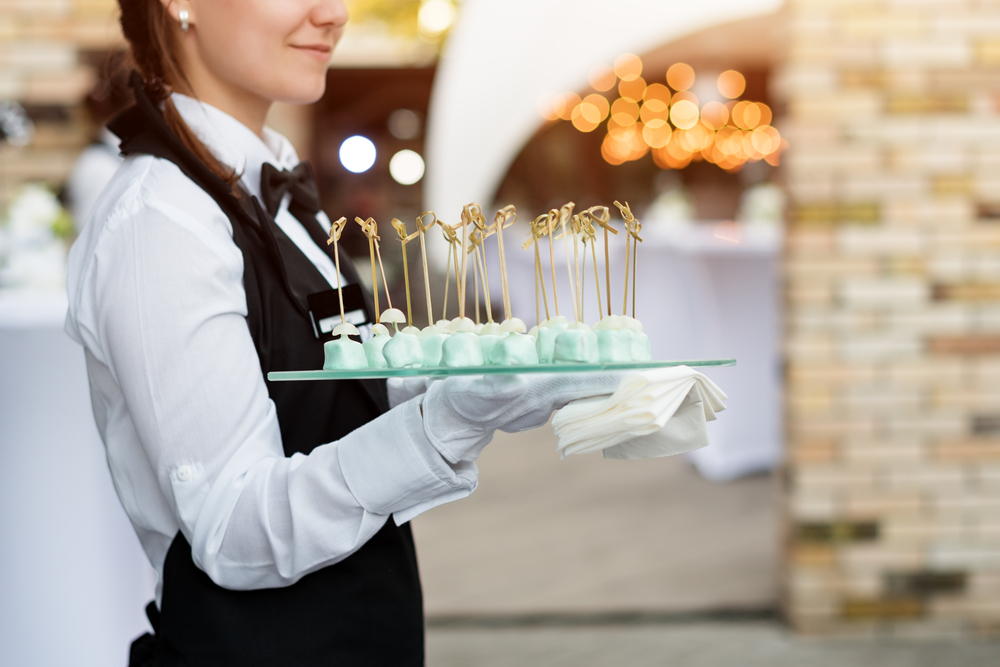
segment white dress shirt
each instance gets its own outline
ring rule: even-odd
[[[399,524],[434,506],[469,495],[478,484],[475,465],[449,465],[425,437],[418,400],[410,400],[336,442],[319,446],[308,455],[284,456],[275,407],[268,394],[247,324],[242,253],[232,240],[232,225],[218,205],[169,161],[142,155],[127,158],[95,205],[69,256],[67,333],[84,346],[95,415],[117,493],[159,578],[156,601],[161,600],[163,562],[178,529],[191,544],[194,562],[218,584],[231,590],[289,586],[306,574],[346,558],[373,536],[392,513]],[[299,161],[287,139],[267,129],[263,140],[226,113],[176,93],[172,100],[191,129],[225,163],[242,175],[242,186],[258,197],[262,163],[292,169]],[[287,195],[275,221],[334,286],[337,279],[334,264],[287,209]]]

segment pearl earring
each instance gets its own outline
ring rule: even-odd
[[[187,32],[189,29],[189,11],[181,9],[179,13],[180,25],[182,32]]]

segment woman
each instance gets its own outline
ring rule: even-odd
[[[339,280],[325,242],[329,221],[319,208],[311,173],[284,138],[263,126],[272,102],[313,103],[323,95],[328,62],[348,17],[342,0],[120,0],[121,22],[139,72],[132,77],[138,103],[111,124],[127,158],[97,203],[70,256],[68,332],[85,347],[94,408],[117,492],[159,577],[155,602],[147,610],[155,633],[133,643],[131,665],[415,665],[423,662],[422,600],[409,519],[434,506],[467,496],[477,486],[476,458],[498,428],[511,432],[544,425],[553,410],[575,398],[614,391],[616,377],[447,379],[422,394],[372,381],[268,383],[268,370],[320,369],[324,353],[311,325],[309,296],[329,291]],[[342,258],[340,281],[357,283],[355,269]]]

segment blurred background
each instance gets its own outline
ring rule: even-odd
[[[641,223],[633,307],[659,359],[738,358],[738,366],[709,372],[731,399],[710,432],[712,446],[685,457],[626,462],[583,456],[559,461],[550,429],[499,438],[480,459],[481,485],[472,497],[422,515],[414,523],[425,588],[429,664],[976,665],[1000,663],[1000,256],[1000,3],[989,0],[523,0],[351,0],[352,21],[334,57],[325,98],[310,107],[275,106],[269,122],[315,165],[329,216],[373,217],[380,223],[386,274],[394,300],[405,304],[404,251],[415,296],[424,292],[418,245],[401,245],[389,222],[398,217],[412,234],[424,210],[453,225],[468,202],[480,202],[487,214],[513,203],[520,219],[506,232],[512,248],[530,239],[530,220],[571,200],[581,209],[627,201]],[[0,3],[0,648],[11,665],[125,665],[128,642],[148,628],[142,610],[153,595],[153,574],[114,493],[91,412],[82,353],[62,332],[66,253],[100,190],[118,165],[117,143],[102,125],[131,101],[121,73],[124,53],[114,0],[26,0]],[[513,311],[530,325],[536,324],[533,248],[508,252]],[[427,237],[434,320],[443,315],[448,252],[437,232]],[[625,241],[623,233],[608,239],[613,307],[624,308]],[[366,238],[356,229],[343,237],[363,276],[369,276]],[[596,322],[601,307],[587,287],[585,318]],[[500,276],[495,244],[486,244],[489,273]],[[426,324],[426,301],[413,297],[413,320]],[[489,292],[496,313],[503,303],[498,279]]]

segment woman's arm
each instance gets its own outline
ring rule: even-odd
[[[477,482],[474,464],[449,465],[425,437],[417,402],[407,402],[335,443],[319,446],[308,456],[284,457],[275,409],[269,397],[246,321],[242,255],[228,236],[228,223],[211,200],[191,202],[180,196],[176,201],[149,200],[106,224],[86,277],[93,300],[93,336],[100,348],[91,352],[106,366],[120,388],[127,411],[165,499],[192,548],[194,561],[218,584],[235,590],[290,585],[309,572],[346,558],[368,540],[393,512],[424,509],[470,494]],[[206,222],[204,210],[215,216]]]

